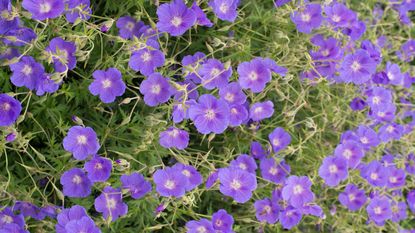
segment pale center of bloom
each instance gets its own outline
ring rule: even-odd
[[[169,179],[165,182],[164,187],[171,190],[175,188],[175,186],[176,186],[174,181]]]
[[[110,80],[106,79],[102,81],[102,87],[106,89],[107,88],[111,87],[112,86],[112,82]]]
[[[397,182],[397,178],[393,176],[389,178],[389,181],[392,183],[396,183]]]
[[[352,155],[353,154],[351,150],[347,149],[345,151],[344,149],[343,155],[346,159],[350,159],[350,158]]]
[[[229,7],[226,3],[222,3],[219,8],[219,10],[223,13],[227,13],[229,9]]]
[[[150,53],[148,52],[146,52],[141,55],[141,59],[145,62],[148,62],[152,58]]]
[[[133,31],[133,30],[135,26],[136,25],[132,22],[127,22],[126,26],[125,26],[127,30],[132,31]]]
[[[77,135],[77,140],[78,144],[79,144],[83,145],[87,143],[87,137],[84,135],[79,135],[78,137]]]
[[[380,97],[378,96],[374,96],[372,100],[373,103],[375,104],[379,104],[380,102]]]
[[[13,223],[13,218],[12,217],[8,215],[4,215],[2,219],[2,223],[3,222],[6,224]]]
[[[360,139],[361,143],[366,144],[369,142],[367,137],[363,137]]]
[[[94,167],[95,169],[99,170],[103,168],[102,164],[100,163],[96,163]]]
[[[239,166],[239,168],[243,169],[241,170],[246,170],[247,168],[246,164],[244,163],[240,163]]]
[[[159,94],[161,90],[161,86],[158,84],[154,85],[152,85],[151,89],[151,93],[155,94]]]
[[[378,178],[378,174],[374,172],[373,171],[370,175],[370,178],[373,180],[377,180]]]
[[[219,227],[222,226],[223,223],[222,220],[218,219],[215,221],[215,225]]]
[[[191,175],[191,174],[188,170],[184,169],[182,172],[183,175],[187,177],[190,177]]]
[[[331,19],[333,20],[331,21],[338,23],[336,22],[340,22],[341,18],[341,17],[335,14],[336,15],[333,15]]]
[[[397,213],[399,212],[399,207],[397,205],[393,205],[395,206],[392,206],[391,210],[392,208],[392,212]]]
[[[171,24],[176,27],[178,27],[182,24],[183,20],[181,17],[176,16],[175,15],[171,21]]]
[[[296,195],[301,194],[303,191],[304,190],[302,186],[300,185],[295,185],[293,188],[293,193]]]
[[[309,22],[311,19],[311,15],[307,13],[303,13],[302,15],[301,13],[301,20],[304,22]]]
[[[235,190],[236,190],[240,189],[242,185],[241,184],[239,180],[235,179],[233,179],[230,185],[231,188]]]
[[[234,94],[228,92],[225,96],[225,100],[227,100],[229,102],[233,102],[234,100],[234,96],[235,98]]]
[[[207,229],[203,226],[199,226],[197,229],[197,233],[206,233],[207,231]]]
[[[395,129],[394,126],[391,125],[387,127],[386,131],[390,133],[392,133],[394,130]]]
[[[231,113],[235,115],[238,114],[238,110],[236,108],[232,108],[231,111]]]
[[[32,67],[29,65],[24,65],[23,70],[22,68],[22,73],[26,75],[27,76],[31,74],[32,72]]]
[[[205,119],[206,117],[209,121],[210,120],[214,119],[216,114],[215,115],[215,111],[212,109],[207,109],[205,112]]]
[[[380,215],[382,212],[382,208],[379,206],[378,206],[374,208],[374,212],[376,215]]]
[[[268,172],[272,175],[276,175],[278,173],[278,169],[274,167],[271,167]]]
[[[322,51],[322,55],[324,56],[328,56],[330,52],[328,49],[326,49]]]
[[[169,136],[173,137],[177,137],[178,133],[179,135],[179,130],[178,129],[174,129],[168,132],[168,134]]]
[[[358,72],[356,71],[360,70],[361,66],[359,62],[358,61],[354,61],[350,67],[354,72]]]
[[[376,114],[380,117],[384,117],[386,115],[385,112],[382,112],[380,111]]]
[[[338,169],[339,168],[335,165],[333,164],[329,166],[329,171],[331,174],[336,173],[337,173]]]
[[[395,78],[394,74],[393,74],[390,72],[388,72],[387,75],[389,79],[390,80],[394,80]]]
[[[348,197],[350,201],[352,201],[356,199],[355,195],[353,194],[349,194]]]
[[[40,13],[47,13],[51,11],[52,7],[50,4],[51,3],[45,2],[43,4],[42,2],[39,6],[39,9]]]
[[[115,209],[116,207],[116,200],[112,198],[108,198],[106,201],[107,208],[110,209]]]
[[[72,182],[76,184],[80,184],[82,182],[82,178],[78,175],[76,175],[72,178]]]
[[[11,105],[8,103],[3,103],[2,106],[2,110],[7,111],[9,111],[11,109]]]
[[[212,75],[210,76],[216,77],[218,74],[219,76],[220,70],[216,68],[213,68],[210,73]]]
[[[263,209],[267,214],[271,213],[272,208],[270,207],[272,206],[267,205],[266,206],[265,205]]]
[[[258,74],[256,72],[252,71],[248,76],[251,81],[256,81],[258,78]]]
[[[280,144],[280,143],[279,139],[276,138],[272,140],[272,144],[275,146],[279,146]]]
[[[260,113],[264,110],[263,109],[262,107],[257,107],[256,109],[255,107],[254,113]]]

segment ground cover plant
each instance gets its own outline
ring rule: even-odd
[[[415,133],[414,82],[415,32],[413,27],[415,0],[372,1],[222,0],[172,1],[0,0],[0,233],[47,232],[70,233],[123,232],[193,232],[197,233],[268,232],[415,232]]]

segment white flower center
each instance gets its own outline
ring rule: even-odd
[[[348,197],[350,201],[352,201],[356,199],[355,195],[353,194],[349,194]]]
[[[384,117],[386,114],[383,112],[380,111],[376,114],[380,117]]]
[[[374,96],[372,100],[373,103],[375,104],[379,104],[381,99],[379,96]]]
[[[386,130],[387,132],[391,133],[395,130],[394,126],[388,126]]]
[[[351,158],[352,154],[353,154],[351,150],[347,149],[345,151],[344,149],[343,155],[345,158],[349,160]]]
[[[393,176],[389,178],[389,181],[392,183],[396,183],[398,181],[396,177]]]
[[[304,22],[309,22],[311,19],[311,15],[307,13],[303,13],[302,15],[301,13],[301,20]]]
[[[395,78],[394,74],[393,74],[390,72],[388,72],[387,75],[389,79],[390,80],[394,80]]]
[[[233,102],[234,100],[234,94],[228,92],[225,96],[225,100],[229,102]]]
[[[145,53],[141,55],[141,59],[145,62],[148,62],[152,58],[150,53],[149,52],[145,52]]]
[[[164,185],[164,187],[171,190],[175,188],[175,182],[172,180],[167,180]]]
[[[295,185],[293,189],[293,193],[296,195],[301,194],[303,191],[304,190],[302,186],[300,185]]]
[[[180,132],[176,129],[174,129],[170,131],[169,130],[168,135],[175,138],[176,136],[177,138],[177,136],[179,133]]]
[[[378,174],[374,172],[370,174],[370,178],[373,180],[377,180],[378,178]]]
[[[361,66],[359,62],[358,61],[354,61],[350,67],[354,72],[356,72],[360,70]]]
[[[126,26],[125,27],[127,30],[132,31],[133,31],[133,30],[135,26],[136,25],[132,22],[127,22]]]
[[[240,163],[239,166],[239,168],[243,169],[241,170],[246,170],[247,168],[246,164],[244,163]]]
[[[207,229],[203,226],[199,226],[197,229],[197,233],[207,233]]]
[[[222,3],[219,8],[219,10],[223,13],[227,13],[229,9],[229,7],[226,3]]]
[[[5,111],[9,111],[11,107],[12,106],[8,103],[3,103],[2,105],[2,109]]]
[[[280,143],[279,139],[276,138],[272,140],[272,144],[275,146],[279,146],[280,144]]]
[[[151,93],[155,94],[159,94],[161,90],[161,89],[160,85],[156,84],[157,85],[153,85],[151,88]]]
[[[254,113],[261,113],[263,110],[263,108],[261,107],[256,107],[254,111]]]
[[[254,72],[251,72],[248,76],[251,81],[256,81],[258,78],[258,74],[257,73],[253,71]]]
[[[43,2],[45,3],[41,3],[39,6],[39,9],[40,13],[49,13],[51,11],[52,7],[48,2]]]
[[[107,207],[109,209],[115,209],[116,207],[116,200],[112,198],[108,198],[106,201]]]
[[[324,56],[328,56],[330,52],[328,49],[326,49],[322,51],[322,55]]]
[[[238,110],[236,108],[232,108],[231,111],[231,113],[235,115],[238,114]]]
[[[378,206],[374,208],[374,212],[376,215],[380,215],[382,212],[382,208]]]
[[[191,175],[191,174],[188,170],[184,169],[182,172],[183,175],[187,177],[190,177]]]
[[[175,16],[171,21],[171,24],[176,27],[179,27],[182,23],[183,21],[181,17],[179,17]]]
[[[78,175],[76,175],[72,178],[72,182],[76,184],[80,184],[82,182],[82,178]]]
[[[330,165],[329,167],[329,171],[331,174],[336,173],[337,173],[338,169],[338,167],[337,166],[333,164],[334,165]]]
[[[87,137],[84,135],[79,135],[78,137],[77,135],[77,140],[78,144],[79,144],[83,145],[87,143]]]
[[[369,142],[367,137],[363,137],[360,139],[361,143],[366,144]]]
[[[207,109],[205,112],[205,118],[209,119],[207,120],[212,120],[214,119],[216,115],[214,110],[212,109]]]
[[[102,85],[104,89],[108,88],[112,86],[112,82],[110,80],[106,79],[103,81],[102,80]]]
[[[102,164],[100,163],[96,163],[94,167],[95,169],[99,170],[103,168]]]
[[[213,68],[210,73],[211,76],[214,77],[218,76],[220,72],[220,70],[216,68]]]
[[[340,22],[341,18],[341,17],[337,15],[333,15],[331,19],[332,19],[332,21],[337,23]]]
[[[235,190],[236,190],[240,189],[242,185],[241,184],[239,180],[235,179],[231,181],[230,187]]]
[[[3,222],[6,224],[13,223],[13,218],[12,217],[8,215],[4,215],[2,219],[2,223]]]
[[[271,167],[268,172],[272,175],[276,175],[278,173],[278,169],[274,167]]]
[[[22,73],[26,75],[27,76],[31,74],[32,72],[32,67],[29,65],[24,65],[23,70],[22,68]]]

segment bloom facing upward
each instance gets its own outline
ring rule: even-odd
[[[365,154],[360,144],[354,141],[349,140],[342,143],[337,146],[334,152],[334,155],[337,156],[345,158],[347,162],[348,167],[353,169],[354,168],[359,164],[361,159],[363,158]]]
[[[367,150],[378,145],[380,142],[380,141],[376,132],[372,128],[362,125],[360,125],[356,131],[355,133],[357,137],[363,148]]]
[[[123,216],[127,214],[128,210],[128,206],[122,201],[122,194],[120,189],[115,189],[109,186],[108,186],[104,188],[104,189],[100,196],[99,196],[95,199],[94,206],[96,211],[102,213],[104,218],[113,222],[114,221]]]
[[[212,7],[213,11],[218,18],[225,21],[234,22],[237,16],[237,7],[239,3],[239,0],[210,0],[209,5],[210,6]]]
[[[270,118],[273,115],[274,111],[274,105],[272,101],[264,101],[266,102],[262,102],[254,103],[251,107],[249,111],[250,117],[253,121],[260,121],[264,119]]]
[[[356,211],[360,209],[366,202],[367,198],[363,189],[359,189],[356,185],[352,184],[348,184],[345,189],[344,192],[340,193],[338,198],[341,204],[346,207],[350,210],[352,211]]]
[[[63,193],[65,196],[72,197],[79,197],[77,198],[83,197],[81,198],[86,197],[90,195],[92,186],[91,182],[83,170],[78,168],[72,168],[62,174],[60,181],[63,187]]]
[[[200,185],[203,181],[203,177],[202,176],[193,166],[189,165],[185,165],[180,163],[177,163],[171,168],[174,169],[181,173],[186,181],[186,185],[185,186],[186,191],[189,191],[195,188]]]
[[[211,233],[215,232],[215,231],[212,224],[209,220],[203,218],[198,221],[193,220],[186,223],[186,233],[199,233],[203,232],[207,233]]]
[[[257,182],[255,174],[250,173],[241,169],[229,168],[224,168],[219,170],[219,174],[218,175],[220,183],[220,192],[225,195],[233,198],[236,202],[240,203],[244,203],[248,201],[251,197],[253,192],[257,186]]]
[[[246,121],[249,119],[247,107],[244,105],[231,105],[229,107],[230,109],[230,113],[229,126],[235,127],[240,125],[247,122]]]
[[[252,156],[256,159],[260,159],[264,158],[269,155],[270,150],[265,150],[260,143],[256,141],[252,141],[250,147],[250,155]]]
[[[228,214],[226,210],[222,209],[220,209],[212,215],[212,220],[211,220],[214,230],[222,232],[232,232],[232,229],[234,221],[232,215]]]
[[[65,14],[67,21],[71,23],[75,23],[78,19],[84,20],[88,20],[92,11],[90,7],[90,0],[72,0],[68,2],[68,8],[65,12]]]
[[[340,71],[340,77],[343,81],[348,83],[350,82],[356,84],[361,84],[367,82],[376,71],[376,63],[369,55],[365,50],[359,49],[355,53],[346,55],[341,66]]]
[[[63,12],[65,8],[65,4],[64,1],[60,0],[23,0],[22,4],[23,8],[30,12],[32,14],[32,18],[36,20],[40,20],[41,21],[47,19],[51,19],[59,17]]]
[[[248,172],[253,173],[255,174],[257,167],[257,165],[253,157],[248,156],[250,155],[245,154],[241,154],[235,159],[230,162],[230,166],[228,167],[231,167],[244,170]]]
[[[12,29],[20,27],[19,26],[19,19],[18,17],[14,17],[12,13],[12,5],[10,0],[3,0],[1,1],[0,2],[0,13],[1,11],[0,18],[0,35],[2,35],[8,31]]]
[[[63,146],[66,151],[71,152],[76,159],[80,160],[84,160],[90,155],[95,155],[98,151],[100,147],[99,142],[95,131],[90,127],[74,126],[69,129],[67,136],[63,140]]]
[[[122,184],[122,189],[127,189],[130,193],[132,198],[134,199],[138,199],[142,197],[146,194],[151,191],[152,187],[150,182],[146,180],[145,180],[144,176],[139,173],[136,173],[136,172],[129,175],[123,174],[120,179]]]
[[[110,177],[112,168],[112,161],[109,159],[96,155],[91,159],[91,160],[85,163],[84,168],[87,172],[89,180],[92,182],[104,182]]]
[[[386,197],[382,196],[376,196],[376,197],[372,199],[366,209],[369,216],[370,220],[374,221],[377,225],[383,225],[385,220],[392,218],[392,212],[390,200]]]
[[[228,81],[232,74],[232,69],[230,68],[225,69],[225,67],[223,63],[216,59],[211,58],[213,59],[209,59],[203,63],[198,71],[199,75],[200,74],[203,87],[209,90],[211,90],[215,88],[221,88],[225,87],[228,83]]]
[[[168,129],[160,133],[160,135],[159,142],[162,147],[167,148],[176,148],[180,150],[181,150],[185,149],[188,145],[189,141],[189,135],[187,131],[179,129],[175,127],[169,127]]]
[[[311,33],[313,29],[320,27],[321,23],[323,19],[321,10],[322,12],[321,5],[319,4],[307,4],[306,6],[295,12],[291,15],[291,20],[296,24],[297,30],[303,33],[307,33],[307,34]]]
[[[6,94],[0,94],[0,127],[3,126],[9,126],[13,124],[16,121],[20,114],[22,109],[21,103],[17,100],[10,96]]]
[[[279,215],[279,220],[284,229],[288,229],[288,230],[299,224],[302,218],[302,214],[300,210],[291,206],[288,206],[288,207],[281,211]]]
[[[305,176],[297,177],[299,176],[290,176],[286,181],[286,183],[282,191],[282,196],[284,200],[288,201],[291,206],[299,208],[301,207],[305,204],[310,202],[314,200],[314,195],[312,191],[311,190],[311,186],[312,184],[309,178]]]
[[[377,108],[384,108],[382,107],[386,104],[392,103],[393,99],[391,90],[383,87],[373,87],[367,95],[368,95],[367,101],[369,106],[372,108],[376,109]]]
[[[324,159],[322,164],[319,169],[319,176],[324,179],[325,183],[329,186],[332,187],[336,186],[342,181],[346,179],[348,175],[348,171],[347,160],[344,158],[340,156],[329,156]]]
[[[388,180],[389,174],[387,173],[389,173],[388,169],[383,166],[379,161],[374,160],[370,162],[370,163],[366,165],[361,173],[362,177],[366,179],[370,185],[380,187],[385,186]]]
[[[124,94],[126,87],[125,83],[123,82],[121,73],[118,69],[114,68],[109,68],[107,71],[99,70],[93,72],[94,81],[89,85],[89,90],[94,96],[98,95],[103,103],[110,103],[114,101],[117,96],[121,96]]]
[[[388,78],[390,84],[397,85],[403,85],[403,82],[404,76],[401,72],[400,67],[396,64],[389,62],[387,62],[385,71]]]
[[[148,76],[154,73],[156,68],[163,66],[165,61],[165,57],[163,53],[159,50],[150,48],[151,47],[146,47],[133,52],[131,57],[130,58],[129,63],[129,67],[135,71],[138,72],[138,71],[145,76]]]
[[[276,127],[270,135],[269,133],[269,140],[272,146],[274,153],[276,153],[284,149],[290,144],[291,140],[291,136],[282,128],[280,127]]]
[[[157,10],[158,20],[157,24],[157,28],[162,32],[166,32],[173,36],[178,36],[182,35],[193,26],[196,22],[196,15],[193,10],[189,9],[182,0],[174,0],[174,1],[160,5]]]
[[[212,27],[213,25],[213,23],[208,19],[206,15],[203,11],[197,4],[197,2],[193,2],[191,9],[194,13],[196,16],[196,20],[195,24],[198,25],[209,27]]]
[[[55,71],[59,72],[63,72],[74,69],[76,65],[76,59],[75,55],[76,49],[75,43],[73,42],[66,41],[59,37],[56,37],[51,40],[47,48],[46,47],[46,52],[47,52],[51,55],[52,61],[54,64]]]
[[[158,73],[153,73],[155,74],[152,74],[140,84],[140,91],[144,96],[144,102],[149,106],[156,106],[159,104],[164,103],[168,101],[172,94],[171,91],[171,87],[169,83],[167,78],[163,77],[162,75]]]
[[[290,172],[291,170],[289,165],[284,162],[286,161],[282,161],[278,163],[276,161],[274,158],[265,158],[261,159],[260,164],[261,176],[266,180],[276,183],[282,183]]]
[[[65,229],[66,233],[78,233],[82,232],[89,233],[101,233],[100,229],[96,226],[94,221],[89,217],[87,216],[85,216],[78,220],[74,220],[69,222],[65,225]]]
[[[274,224],[278,219],[279,211],[280,210],[278,205],[274,205],[269,198],[265,198],[267,199],[257,200],[254,204],[254,206],[256,210],[256,217],[259,221],[264,222],[266,222],[270,224]]]
[[[156,190],[159,194],[160,195],[165,197],[169,197],[173,196],[178,198],[184,195],[186,190],[187,181],[186,177],[182,174],[180,170],[168,167],[164,169],[158,169],[153,175],[153,180],[156,186]]]
[[[11,77],[10,78],[11,81],[15,86],[20,87],[24,86],[33,91],[36,87],[39,79],[44,73],[44,67],[33,58],[34,57],[28,56],[23,56],[20,60],[19,62],[11,64],[10,68],[13,73]]]
[[[392,188],[397,188],[405,186],[406,180],[406,175],[405,170],[394,167],[390,167],[386,168],[389,170],[388,173],[387,184],[385,185],[389,188],[394,189]]]
[[[324,8],[324,9],[327,16],[327,19],[330,24],[335,27],[343,27],[347,26],[351,23],[350,22],[354,21],[358,18],[357,17],[356,13],[348,8],[344,4],[340,3],[335,3],[333,4]]]
[[[231,82],[219,90],[219,95],[220,97],[231,105],[240,105],[245,103],[247,98],[245,94],[239,84],[235,82]]]
[[[140,23],[130,16],[123,16],[118,19],[116,23],[116,27],[118,28],[120,37],[126,39],[132,39],[135,37],[139,37],[140,33],[139,31],[140,29],[143,25],[143,24],[141,21]]]
[[[7,207],[6,207],[0,211],[0,228],[5,225],[8,224],[16,224],[21,227],[24,227],[25,223],[24,217],[22,214],[16,215],[11,208]]]
[[[88,216],[86,211],[84,207],[77,205],[75,205],[70,208],[64,209],[57,215],[57,224],[55,225],[55,229],[57,233],[67,233],[65,229],[66,224],[70,222],[75,220],[79,220],[83,217]]]
[[[250,89],[254,93],[258,93],[262,91],[265,87],[267,83],[271,80],[272,75],[269,66],[265,63],[263,59],[259,58],[256,58],[248,62],[243,62],[239,64],[237,70],[239,77],[239,83],[241,87],[245,89]]]

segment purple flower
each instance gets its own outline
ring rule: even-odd
[[[389,175],[388,173],[388,169],[383,166],[379,161],[374,160],[367,164],[361,172],[361,176],[367,180],[370,185],[380,187],[385,186],[388,180]]]
[[[86,159],[90,155],[95,155],[98,151],[100,147],[99,142],[97,136],[95,132],[91,127],[74,126],[69,129],[67,136],[63,140],[63,146],[65,150],[72,153],[76,160],[82,160]]]
[[[404,76],[403,75],[401,72],[400,67],[396,64],[392,64],[394,63],[387,62],[385,71],[387,75],[389,82],[390,83],[394,85],[402,85],[403,83]]]
[[[276,161],[274,158],[265,158],[261,159],[260,164],[261,176],[266,180],[276,183],[282,183],[289,174],[291,170],[289,165],[284,162],[286,161],[282,161],[278,163]]]
[[[79,197],[77,198],[85,197],[89,196],[91,192],[91,188],[92,186],[91,182],[83,170],[78,168],[72,168],[62,174],[60,181],[63,187],[63,193],[65,196],[72,197]]]
[[[137,72],[140,71],[144,76],[148,76],[154,73],[155,69],[164,65],[165,59],[164,53],[159,50],[150,48],[151,47],[146,47],[133,52],[131,57],[130,58],[129,63],[129,67],[135,71]]]
[[[28,233],[30,232],[26,230],[18,225],[13,223],[8,223],[10,224],[6,224],[0,228],[0,233]]]
[[[42,209],[33,204],[29,202],[23,201],[16,201],[15,206],[14,204],[13,210],[14,212],[19,211],[21,215],[22,215],[25,217],[31,217],[39,221],[40,220],[42,220],[47,216],[41,211]]]
[[[355,111],[360,111],[364,109],[367,105],[365,101],[361,98],[357,97],[353,99],[350,103],[350,108]]]
[[[392,212],[392,216],[391,220],[394,222],[399,222],[406,219],[407,217],[407,206],[405,202],[392,202],[391,208]]]
[[[335,157],[336,156],[346,158],[348,167],[353,169],[359,164],[361,159],[363,158],[365,154],[360,144],[354,141],[345,141],[337,146],[334,152]]]
[[[206,184],[205,185],[207,189],[209,189],[215,184],[218,179],[218,174],[220,173],[216,170],[212,172],[211,172],[207,178],[206,180]]]
[[[213,25],[213,23],[208,19],[206,15],[203,11],[197,4],[197,2],[193,2],[191,9],[194,13],[196,16],[196,20],[195,24],[198,25],[209,27],[212,27]]]
[[[197,102],[194,100],[188,100],[190,101],[186,101],[183,105],[183,103],[174,103],[172,115],[173,121],[175,123],[179,123],[183,121],[185,119],[189,119],[189,112],[188,110],[192,104],[194,104]]]
[[[225,21],[234,22],[237,16],[237,9],[239,2],[239,0],[210,0],[209,5],[213,10],[214,14],[220,19]]]
[[[367,102],[370,107],[376,109],[382,109],[385,104],[387,104],[392,103],[393,99],[391,90],[383,87],[373,87],[368,94]]]
[[[239,64],[237,70],[239,77],[239,83],[241,87],[245,89],[250,89],[254,93],[259,93],[265,88],[266,84],[270,81],[272,77],[270,67],[266,64],[262,58],[256,58],[248,62],[243,62]]]
[[[153,180],[156,185],[156,190],[160,195],[165,197],[169,197],[173,196],[178,198],[183,196],[185,193],[187,185],[187,180],[186,176],[184,176],[180,170],[168,167],[164,169],[158,169],[153,175]]]
[[[13,124],[17,119],[20,115],[22,108],[21,103],[17,100],[10,96],[6,94],[0,94],[0,127],[3,126],[9,126]]]
[[[92,182],[104,182],[110,177],[112,168],[112,161],[109,159],[96,155],[89,161],[85,163],[84,168],[87,172],[88,176],[88,179]]]
[[[169,127],[168,129],[160,133],[160,135],[159,142],[162,147],[167,148],[176,148],[180,150],[187,148],[189,141],[189,135],[187,131],[183,130],[173,127]]]
[[[378,46],[374,44],[369,40],[363,40],[361,44],[361,48],[368,52],[369,56],[379,64],[382,60],[381,48]]]
[[[405,186],[406,178],[406,174],[404,170],[392,166],[387,168],[389,171],[387,172],[388,176],[387,178],[387,182],[386,186],[391,189],[395,188],[399,188]]]
[[[56,37],[51,40],[47,48],[45,49],[50,55],[54,64],[55,71],[60,72],[66,72],[66,71],[74,69],[76,65],[76,59],[75,55],[76,49],[75,43],[66,41],[59,37]]]
[[[256,141],[252,141],[250,147],[250,155],[252,156],[256,159],[262,159],[269,155],[269,150],[265,150],[260,143]]]
[[[379,140],[380,138],[382,142],[388,142],[394,139],[394,140],[398,140],[402,137],[404,129],[403,126],[395,123],[390,123],[392,124],[386,124],[380,127],[379,130]]]
[[[198,103],[191,105],[189,111],[189,117],[193,122],[199,132],[203,134],[207,134],[212,132],[218,134],[223,133],[226,129],[229,123],[229,114],[230,112],[228,104],[225,101],[216,99],[213,95],[205,94],[199,97]]]
[[[9,31],[4,34],[5,39],[3,40],[6,45],[23,46],[30,44],[35,38],[36,40],[37,35],[32,29],[23,27],[22,28],[18,28],[9,30]]]
[[[193,10],[189,9],[182,0],[174,0],[174,1],[160,5],[157,10],[157,13],[159,21],[157,23],[157,28],[162,32],[166,32],[173,36],[180,36],[184,34],[188,30],[196,23],[196,15]]]
[[[2,35],[8,31],[15,28],[18,28],[19,24],[19,18],[15,16],[14,15],[12,11],[12,5],[10,0],[3,0],[1,1],[0,2],[0,13],[1,11],[0,18],[0,35]]]
[[[120,189],[115,189],[109,186],[106,186],[100,196],[97,197],[94,202],[94,206],[96,211],[102,213],[104,218],[113,222],[114,221],[123,216],[127,214],[128,210],[128,206],[122,201],[122,194]]]
[[[383,225],[385,220],[391,219],[392,217],[392,212],[390,200],[388,198],[381,196],[376,196],[376,197],[372,199],[366,209],[370,220],[374,221],[377,225]]]
[[[367,82],[376,71],[376,63],[369,55],[365,50],[359,49],[354,54],[350,54],[346,55],[341,66],[340,71],[340,78],[345,82],[351,82],[355,84],[361,84]]]
[[[284,229],[290,229],[299,224],[302,218],[302,214],[299,209],[297,209],[291,206],[288,206],[288,207],[281,211],[279,215],[279,219],[281,224]]]
[[[230,108],[230,113],[229,126],[235,127],[240,125],[248,120],[248,111],[245,105],[231,105]]]
[[[126,39],[132,39],[135,37],[139,37],[140,35],[140,31],[139,31],[144,24],[142,22],[138,22],[133,18],[129,16],[123,16],[118,19],[116,23],[116,27],[118,28],[120,37]]]
[[[11,48],[9,47],[4,50],[0,52],[0,61],[5,62],[10,62],[12,59],[20,56],[20,53],[18,49],[16,48]],[[1,29],[1,15],[0,17],[0,31]],[[1,30],[0,33],[1,35]]]
[[[11,64],[10,68],[13,73],[11,77],[10,78],[11,81],[15,86],[20,87],[24,86],[33,91],[36,87],[40,76],[44,75],[44,67],[33,58],[34,57],[28,56],[23,56],[20,60],[19,62]]]
[[[185,165],[180,163],[177,163],[171,168],[174,169],[181,173],[184,177],[186,181],[186,185],[185,187],[186,191],[189,191],[195,188],[200,185],[203,181],[203,177],[201,175],[193,166],[189,165]]]
[[[190,100],[197,99],[199,95],[197,90],[197,86],[192,82],[194,81],[186,80],[183,82],[176,82],[176,84],[182,86],[180,87],[184,89],[178,90],[173,90],[175,91],[174,95],[174,99],[181,102],[186,98],[186,100]]]
[[[232,69],[230,68],[225,69],[225,66],[219,60],[215,59],[209,59],[203,63],[198,71],[201,77],[203,87],[209,90],[211,90],[215,88],[221,88],[225,87],[228,83],[228,81],[232,74]]]
[[[291,19],[296,25],[298,31],[309,34],[311,33],[313,29],[319,28],[321,24],[323,19],[321,5],[319,4],[307,4],[306,6],[301,8],[300,10],[295,12],[291,15]]]
[[[411,154],[408,154],[407,158],[405,158],[405,168],[406,172],[411,173],[409,174],[415,175],[415,157],[413,153],[409,153]]]
[[[25,224],[24,216],[21,214],[16,215],[9,207],[6,207],[1,209],[0,212],[0,229],[5,226],[3,225],[10,224],[15,224],[22,228],[26,225]]]
[[[47,19],[51,19],[59,17],[64,11],[65,7],[65,5],[64,1],[60,0],[23,0],[22,5],[23,8],[28,11],[32,14],[32,19],[39,20],[41,21]]]
[[[149,106],[156,106],[163,103],[167,102],[170,98],[172,94],[171,89],[171,87],[167,78],[163,77],[161,74],[157,73],[153,73],[141,83],[140,87],[140,91],[144,96],[144,102]]]
[[[193,220],[186,223],[186,233],[199,233],[203,232],[210,233],[214,233],[215,231],[212,224],[209,220],[205,219],[201,219],[198,221]]]
[[[212,215],[212,223],[213,227],[216,232],[227,232],[231,233],[234,221],[232,215],[228,214],[225,209],[220,209]]]
[[[135,172],[129,175],[123,174],[120,179],[122,184],[122,189],[127,189],[130,193],[132,198],[135,199],[139,199],[141,198],[145,195],[152,190],[152,186],[150,182],[146,180],[145,179],[140,173]]]
[[[96,70],[93,74],[94,80],[89,86],[89,91],[95,96],[99,95],[100,98],[103,103],[110,103],[114,101],[117,96],[121,96],[124,94],[126,87],[125,83],[123,82],[121,73],[118,69],[114,68],[110,68],[106,71],[102,70]]]
[[[218,175],[220,183],[220,192],[225,195],[233,198],[236,202],[240,203],[244,203],[248,201],[251,197],[253,192],[257,186],[257,182],[255,174],[250,173],[241,169],[229,168],[224,168],[219,170],[219,174]]]
[[[300,208],[301,207],[305,204],[310,202],[314,200],[314,195],[312,191],[311,190],[311,186],[312,184],[309,178],[305,176],[297,177],[299,176],[290,176],[286,181],[286,183],[282,191],[282,196],[284,200],[288,201],[288,203],[294,207]]]
[[[36,94],[36,95],[41,96],[45,94],[46,93],[53,93],[57,91],[59,89],[60,83],[57,83],[53,80],[52,80],[50,75],[49,74],[45,74],[41,76],[40,76],[38,81],[37,79]]]
[[[327,16],[327,20],[332,26],[337,27],[344,27],[349,25],[349,24],[357,19],[356,13],[351,10],[341,3],[334,3],[334,4],[330,6],[326,6],[324,9]]]
[[[90,7],[90,0],[72,0],[68,2],[68,8],[65,12],[65,15],[68,22],[73,23],[77,22],[78,19],[84,20],[88,20],[92,11]]]
[[[278,219],[279,213],[279,207],[278,205],[274,205],[269,198],[265,198],[267,199],[257,200],[254,204],[254,206],[256,210],[256,217],[259,221],[264,222],[266,222],[270,224],[274,224]]]
[[[251,119],[254,121],[260,121],[264,119],[270,118],[273,115],[274,111],[274,105],[272,101],[264,101],[266,102],[262,102],[254,103],[251,107],[249,111],[250,115],[250,119]]]
[[[396,107],[395,105],[391,103],[386,103],[388,104],[385,104],[381,107],[372,108],[368,115],[372,118],[381,121],[392,121],[395,117]]]
[[[324,179],[325,182],[328,186],[333,187],[337,186],[340,182],[346,179],[348,175],[348,167],[347,165],[348,161],[344,158],[341,156],[329,156],[324,159],[322,164],[319,169],[319,176]]]
[[[241,169],[248,172],[255,174],[257,167],[257,165],[254,159],[250,156],[246,154],[241,154],[235,159],[231,161],[229,166],[230,168]]]
[[[367,198],[363,189],[359,189],[358,187],[353,184],[348,184],[343,192],[339,194],[339,198],[338,198],[341,204],[346,207],[350,210],[352,211],[356,211],[360,209],[366,202]]]
[[[343,29],[342,32],[344,34],[349,36],[352,42],[358,40],[363,35],[366,30],[366,25],[363,21],[359,21],[357,20],[353,22],[348,26],[349,27]]]
[[[356,131],[355,133],[358,138],[358,139],[363,147],[364,148],[368,150],[369,149],[372,147],[377,147],[375,146],[379,145],[380,141],[376,132],[372,128],[362,125],[360,125]]]
[[[68,223],[74,221],[79,220],[86,216],[88,216],[86,211],[83,206],[75,205],[70,208],[64,209],[57,216],[57,223],[55,227],[57,233],[67,233],[66,229],[65,228]]]
[[[415,213],[415,190],[410,190],[407,195],[406,199],[409,207],[412,213]]]
[[[67,223],[65,226],[66,233],[77,233],[81,232],[90,233],[101,233],[100,229],[96,226],[94,222],[90,217],[85,216],[78,220],[73,220]]]
[[[239,84],[235,82],[231,82],[219,90],[219,95],[220,97],[231,105],[241,105],[245,103],[247,98],[245,94]]]
[[[278,153],[280,151],[284,149],[289,145],[291,141],[291,137],[283,128],[279,127],[278,127],[273,130],[273,131],[268,137],[273,149],[274,153]]]

